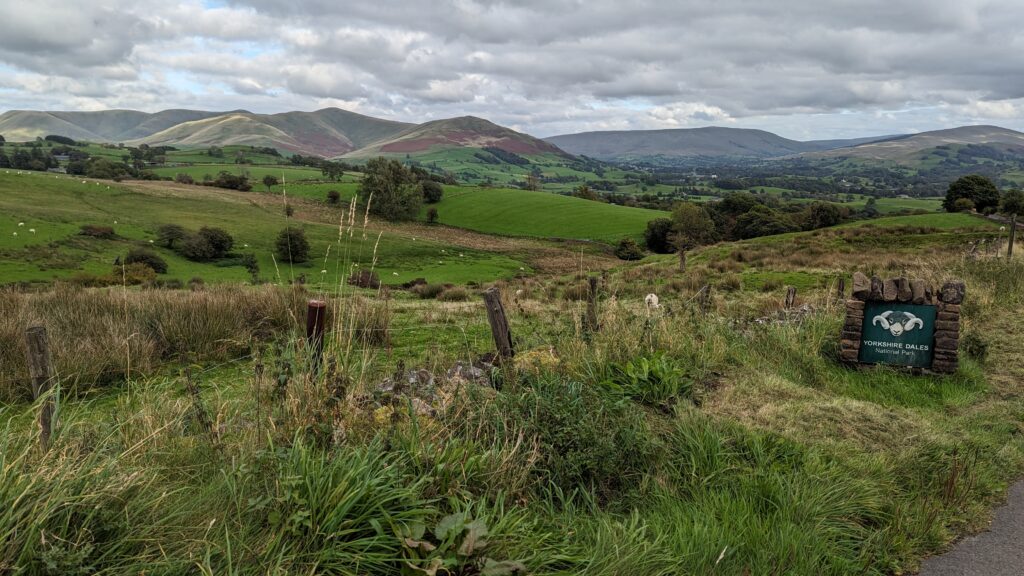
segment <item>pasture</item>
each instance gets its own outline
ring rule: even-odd
[[[660,211],[618,206],[549,193],[510,189],[446,186],[444,198],[436,206],[440,223],[490,234],[543,238],[563,238],[612,242],[628,236],[640,238],[649,220],[668,215]]]
[[[303,275],[310,282],[335,283],[353,267],[375,267],[384,282],[399,283],[423,276],[433,282],[461,283],[506,277],[530,270],[528,265],[514,257],[392,233],[380,233],[377,228],[356,230],[339,238],[338,225],[285,218],[281,204],[256,202],[256,197],[266,198],[266,194],[232,192],[208,187],[167,185],[166,192],[157,186],[142,192],[108,181],[96,181],[49,174],[0,172],[0,278],[6,283],[68,278],[80,272],[110,274],[115,260],[133,246],[149,247],[160,224],[179,224],[191,229],[207,226],[223,228],[235,237],[234,253],[253,253],[259,262],[261,279],[282,283]],[[187,261],[171,251],[153,247],[169,263],[168,279],[188,280],[196,276],[210,282],[248,280],[245,268]],[[290,266],[272,259],[277,232],[288,225],[303,227],[311,244],[310,261]],[[118,238],[111,240],[92,239],[77,235],[81,224],[113,226]]]

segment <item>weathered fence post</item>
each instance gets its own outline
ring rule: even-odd
[[[53,423],[54,401],[51,393],[52,381],[49,350],[46,329],[41,326],[32,326],[26,331],[27,359],[30,374],[32,381],[32,392],[34,401],[45,395],[40,411],[40,440],[43,447],[48,447],[52,435]]]
[[[191,399],[193,411],[193,416],[199,424],[209,436],[211,444],[216,446],[216,440],[213,423],[202,401],[198,384],[193,381],[191,366],[186,366],[185,371],[185,379],[186,389]]]
[[[489,322],[499,358],[504,359],[511,359],[515,353],[513,345],[511,332],[500,296],[500,292],[495,286],[483,292],[483,296]]]
[[[1015,240],[1017,224],[1017,215],[1013,214],[1011,217],[1007,253],[1007,260],[1011,259],[1013,255],[1013,251]]]
[[[795,287],[791,286],[787,288],[787,292],[784,304],[784,308],[788,310],[794,306],[796,299],[796,295],[797,291]]]
[[[599,331],[598,309],[598,277],[588,277],[589,287],[585,327],[588,332],[595,332]]]
[[[318,373],[322,362],[323,349],[324,343],[324,332],[326,309],[326,302],[321,300],[309,300],[307,310],[306,335],[311,354],[312,371],[314,375]]]
[[[699,295],[699,304],[702,312],[706,313],[710,311],[713,302],[712,297],[712,288],[709,283],[701,288]]]

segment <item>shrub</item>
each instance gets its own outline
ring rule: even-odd
[[[113,239],[117,237],[112,227],[96,225],[81,225],[79,234],[85,236],[101,239]]]
[[[303,229],[289,226],[282,230],[277,237],[275,244],[275,251],[278,258],[283,261],[289,263],[301,263],[308,260],[310,246]]]
[[[644,235],[645,244],[650,251],[660,254],[666,254],[674,252],[675,248],[672,244],[671,238],[673,227],[673,221],[669,218],[658,218],[648,222]]]
[[[327,192],[327,202],[332,205],[336,205],[340,203],[340,193],[336,190],[331,190]]]
[[[144,248],[134,248],[130,250],[125,258],[124,262],[129,265],[137,263],[145,265],[151,268],[155,273],[163,274],[167,272],[168,268],[166,261],[154,252]]]
[[[440,202],[443,196],[443,187],[437,182],[428,180],[420,182],[420,185],[423,196],[424,202],[428,204],[434,204]]]
[[[974,203],[971,199],[967,198],[957,198],[952,204],[952,212],[970,212],[974,211],[975,207]]]
[[[161,246],[172,249],[176,249],[176,244],[187,237],[189,233],[186,229],[179,225],[173,224],[163,224],[157,230],[157,238],[156,243]]]
[[[622,260],[631,261],[639,260],[645,257],[643,249],[639,246],[635,240],[627,237],[620,240],[614,251],[615,256]]]
[[[718,287],[723,290],[729,292],[738,291],[742,289],[742,279],[738,274],[730,273],[723,276],[718,283]]]
[[[565,287],[562,295],[565,300],[574,301],[579,301],[586,300],[589,295],[589,285],[586,283],[576,283]]]
[[[961,339],[960,346],[967,355],[972,358],[979,361],[983,361],[987,358],[989,344],[987,340],[975,332],[969,331],[964,334]]]
[[[196,234],[191,234],[178,241],[176,251],[187,259],[200,262],[212,260],[215,256],[215,250],[206,237]]]
[[[444,290],[436,296],[437,300],[448,302],[460,302],[467,301],[469,297],[468,291],[463,287],[452,287]]]
[[[375,272],[368,270],[359,270],[348,278],[348,284],[363,288],[371,288],[375,289],[380,287],[381,283],[379,277]]]
[[[198,232],[199,236],[204,238],[209,244],[213,251],[213,258],[222,258],[228,254],[233,246],[233,239],[231,235],[223,229],[211,227],[202,227]]]
[[[419,284],[412,288],[413,293],[417,294],[422,299],[434,299],[445,290],[445,286],[438,284]]]
[[[191,175],[184,173],[178,173],[175,177],[175,182],[182,184],[186,184],[190,185],[195,183],[194,179]]]
[[[437,222],[439,217],[438,210],[434,207],[430,207],[427,212],[427,221],[432,224]]]

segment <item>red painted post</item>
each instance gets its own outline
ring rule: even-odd
[[[312,369],[315,375],[319,370],[322,360],[324,341],[325,319],[327,308],[326,302],[321,300],[309,300],[307,310],[306,335],[311,354]]]

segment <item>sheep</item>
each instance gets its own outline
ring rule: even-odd
[[[644,300],[646,305],[649,310],[655,310],[660,307],[658,295],[651,293],[646,295]]]
[[[916,328],[924,328],[924,321],[909,312],[901,312],[887,311],[874,317],[872,321],[872,325],[881,325],[883,329],[889,330],[892,335],[897,337]]]

